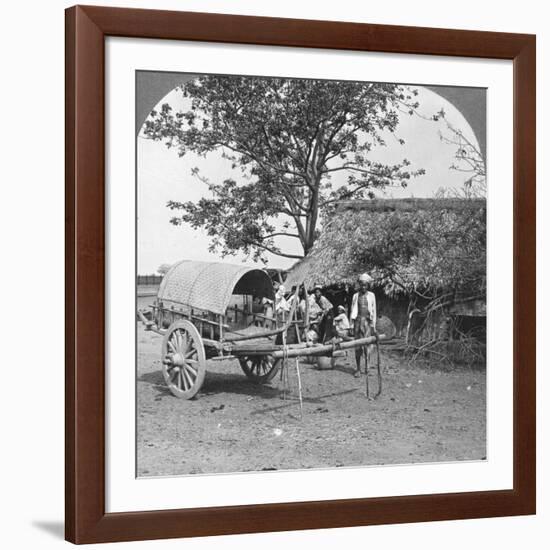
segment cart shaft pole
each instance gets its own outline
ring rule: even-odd
[[[332,352],[343,349],[351,349],[360,346],[373,344],[378,340],[382,340],[386,338],[384,335],[372,336],[348,341],[344,341],[333,345],[334,344],[315,345],[307,348],[289,347],[287,348],[286,355],[289,358],[304,356],[327,355],[325,354],[332,355]],[[284,355],[284,350],[279,350],[272,353],[273,359],[282,358]]]

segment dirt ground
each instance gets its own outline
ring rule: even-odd
[[[204,386],[195,399],[187,401],[174,397],[164,385],[160,362],[161,336],[147,331],[138,324],[137,420],[138,476],[153,476],[393,464],[486,459],[486,369],[461,366],[443,369],[433,365],[411,366],[397,354],[382,352],[383,393],[376,401],[368,401],[365,396],[365,378],[356,379],[352,376],[354,360],[352,354],[339,360],[334,370],[317,370],[314,364],[300,363],[304,402],[301,418],[294,360],[289,371],[289,390],[283,400],[283,385],[278,374],[269,385],[257,386],[247,379],[236,360],[209,362]],[[370,376],[371,388],[375,387],[376,378],[373,370]]]

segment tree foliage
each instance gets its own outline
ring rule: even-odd
[[[204,178],[196,168],[192,174],[208,185],[211,196],[200,199],[197,203],[170,201],[167,206],[176,214],[171,220],[173,224],[189,223],[192,227],[205,229],[211,238],[211,250],[220,250],[225,255],[241,251],[255,259],[266,259],[266,252],[298,258],[308,253],[318,235],[318,223],[321,213],[339,199],[372,197],[373,190],[391,185],[406,186],[413,176],[421,174],[423,170],[411,171],[407,159],[395,165],[383,165],[368,158],[373,148],[385,145],[385,137],[394,134],[398,125],[400,110],[412,114],[418,105],[415,99],[416,92],[394,84],[346,82],[278,78],[203,76],[185,84],[179,89],[190,108],[177,112],[167,103],[158,111],[153,111],[145,124],[144,135],[151,139],[164,141],[168,147],[175,147],[181,157],[190,152],[203,156],[218,150],[239,175],[214,182]],[[280,247],[281,238],[298,239],[304,254],[286,254]],[[335,184],[331,177],[340,172],[346,173],[343,183]]]
[[[157,269],[157,273],[163,276],[169,271],[172,266],[172,264],[162,263]]]

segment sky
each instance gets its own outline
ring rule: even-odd
[[[206,185],[191,176],[191,169],[198,167],[202,175],[213,181],[221,181],[230,176],[239,181],[238,172],[231,170],[230,164],[214,152],[203,158],[191,153],[180,159],[175,149],[168,149],[164,143],[150,140],[139,135],[137,142],[138,258],[138,274],[154,274],[162,263],[170,264],[183,259],[253,264],[253,261],[240,254],[222,259],[220,255],[208,252],[209,238],[202,230],[197,230],[185,225],[175,226],[168,221],[175,214],[166,207],[168,200],[195,202],[208,193]],[[449,168],[453,164],[456,147],[441,141],[440,132],[445,132],[445,123],[425,119],[419,116],[402,114],[394,137],[389,135],[386,146],[373,149],[370,159],[390,164],[401,162],[406,157],[411,163],[410,170],[425,168],[425,175],[412,179],[407,188],[393,188],[375,192],[378,198],[432,197],[439,188],[459,189],[470,176]],[[461,130],[466,138],[479,148],[476,138],[470,126],[460,112],[449,102],[427,88],[416,86],[418,90],[419,114],[429,118],[443,108],[450,124]],[[176,110],[186,109],[187,105],[175,89],[164,97],[158,104],[168,103]],[[268,267],[289,268],[296,260],[268,254]],[[276,243],[288,253],[301,253],[301,247],[296,239],[285,239]],[[406,140],[403,146],[398,141],[398,137]],[[338,178],[333,178],[334,185],[338,185]],[[345,174],[340,173],[341,181],[345,178]]]

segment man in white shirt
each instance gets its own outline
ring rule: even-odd
[[[366,272],[359,277],[359,291],[353,295],[352,302],[350,319],[353,324],[354,332],[354,338],[358,339],[367,337],[375,334],[376,328],[376,299],[374,293],[368,290],[369,286],[372,282],[372,279]],[[355,348],[356,364],[356,370],[354,375],[357,379],[361,374],[360,366],[361,356],[364,356],[365,364],[365,373],[368,377],[368,365],[371,346],[359,346]]]

